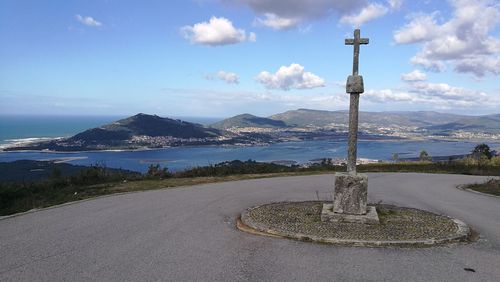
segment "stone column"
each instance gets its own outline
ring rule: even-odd
[[[350,95],[350,99],[349,122],[348,145],[348,156],[347,171],[351,174],[356,174],[357,147],[358,123],[358,119],[359,99],[360,93],[354,93]]]

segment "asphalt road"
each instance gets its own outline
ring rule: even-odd
[[[500,199],[472,193],[454,188],[458,184],[481,181],[486,178],[457,175],[396,174],[369,174],[369,200],[423,209],[461,219],[481,233],[481,238],[477,243],[416,249],[341,247],[258,236],[240,232],[235,227],[235,221],[240,212],[250,206],[271,202],[312,200],[328,198],[333,182],[333,175],[289,177],[223,183],[111,196],[0,220],[0,281],[157,281],[214,280],[333,281],[379,280],[402,281],[500,281]],[[465,271],[464,268],[473,268],[475,272]]]

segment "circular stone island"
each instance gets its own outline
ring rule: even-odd
[[[273,203],[250,208],[243,212],[238,223],[238,228],[249,233],[323,243],[357,246],[386,246],[421,247],[451,243],[471,241],[471,231],[465,223],[459,220],[421,210],[410,208],[405,208],[381,204],[375,205],[380,220],[380,224],[370,224],[335,222],[321,222],[321,213],[324,202],[314,201],[306,202],[291,202]]]

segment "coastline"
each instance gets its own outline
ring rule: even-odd
[[[259,144],[221,144],[217,145],[211,144],[185,145],[161,147],[161,148],[142,147],[133,149],[113,149],[113,148],[98,150],[94,149],[90,150],[64,151],[44,149],[40,150],[5,150],[13,147],[20,147],[39,142],[43,142],[59,140],[67,137],[53,137],[55,138],[47,137],[31,137],[33,138],[11,139],[16,141],[15,146],[13,143],[9,144],[0,144],[0,154],[8,152],[17,153],[39,153],[62,154],[75,154],[84,153],[107,152],[138,152],[145,151],[162,150],[174,148],[207,147],[232,147],[241,148],[245,147],[268,146],[272,144],[283,143],[325,141],[326,140],[314,140],[282,141]],[[427,141],[436,142],[459,142],[478,143],[487,142],[500,143],[500,140],[480,139],[441,139],[433,137],[423,137],[419,138],[411,137],[403,138],[399,137],[392,139],[373,139],[363,138],[358,140],[358,142],[377,142],[384,143],[413,142],[423,142]],[[330,140],[336,142],[347,141],[342,139],[337,140]]]
[[[179,171],[189,168],[237,160],[251,160],[259,162],[276,162],[290,164],[308,164],[326,159],[327,162],[342,163],[346,152],[344,141],[313,140],[275,143],[267,145],[249,146],[227,145],[206,145],[184,146],[164,148],[140,148],[132,150],[117,150],[77,151],[64,152],[58,151],[12,151],[0,152],[0,162],[11,162],[20,160],[61,161],[73,164],[88,166],[96,164],[104,164],[108,167],[115,168],[121,168],[135,171],[146,172],[150,164],[158,164],[172,171]],[[440,141],[402,140],[398,142],[383,140],[365,140],[359,143],[358,157],[361,163],[391,162],[392,156],[397,153],[400,159],[417,159],[421,150],[426,150],[433,158],[448,160],[448,156],[469,154],[476,144],[469,142],[459,141],[455,144]],[[495,142],[492,147],[500,147],[500,142]]]

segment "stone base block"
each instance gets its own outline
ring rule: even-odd
[[[364,215],[341,214],[333,212],[333,204],[328,204],[324,203],[321,215],[321,222],[331,222],[348,223],[371,224],[378,224],[380,223],[378,215],[375,206],[368,206],[366,211]]]
[[[335,180],[333,200],[333,212],[343,214],[362,215],[367,213],[367,194],[368,178],[366,174],[356,174],[352,175],[347,173],[335,173]]]

